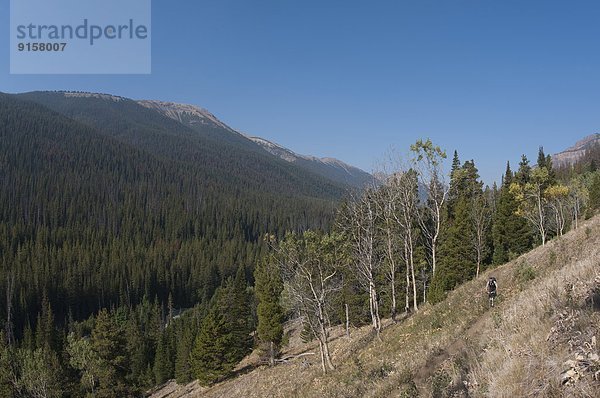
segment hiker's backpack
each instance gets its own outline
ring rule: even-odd
[[[495,292],[497,287],[496,280],[497,279],[493,278],[488,281],[488,292]]]

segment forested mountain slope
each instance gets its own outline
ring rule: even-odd
[[[305,196],[338,200],[346,191],[346,187],[333,181],[297,167],[274,157],[264,151],[256,144],[237,133],[215,124],[208,124],[191,128],[167,116],[127,98],[92,93],[50,92],[32,92],[18,95],[19,98],[39,103],[63,115],[95,128],[101,133],[107,135],[131,146],[160,157],[172,160],[200,172],[205,181],[236,192],[240,189],[260,190],[285,195]]]
[[[247,275],[264,250],[262,236],[267,232],[281,234],[285,231],[329,227],[335,203],[346,191],[343,187],[256,152],[201,135],[132,101],[118,97],[69,97],[61,93],[34,93],[20,96],[0,94],[0,246],[2,287],[11,277],[14,332],[19,339],[28,325],[34,328],[43,297],[48,297],[58,325],[84,318],[102,308],[127,304],[134,305],[144,297],[165,304],[170,294],[176,307],[188,307],[208,299],[223,278],[234,274],[239,267],[247,269]],[[0,319],[6,320],[6,293],[0,296]],[[60,114],[44,106],[25,100],[33,100],[52,108]]]
[[[369,325],[352,331],[348,340],[340,326],[332,331],[332,356],[337,369],[325,375],[320,370],[316,342],[305,344],[300,342],[297,328],[292,334],[291,342],[283,356],[293,358],[272,368],[263,366],[207,389],[194,383],[180,388],[171,383],[153,394],[152,398],[165,397],[346,397],[353,396],[376,397],[504,397],[545,396],[568,397],[591,397],[600,394],[600,382],[597,378],[600,366],[598,341],[600,326],[600,216],[596,216],[573,231],[531,251],[506,264],[488,271],[450,293],[447,299],[433,306],[427,305],[417,313],[395,324],[387,320],[379,341]],[[499,280],[499,294],[496,307],[489,308],[484,286],[488,275],[494,275]],[[241,364],[247,369],[256,366],[257,357],[251,356]],[[297,354],[309,354],[294,359]]]
[[[289,149],[259,137],[248,136],[237,131],[228,126],[205,109],[191,105],[160,101],[146,100],[141,100],[137,103],[154,110],[191,128],[203,134],[208,130],[215,131],[221,135],[220,139],[226,139],[255,150],[257,145],[264,151],[298,167],[344,185],[361,188],[372,182],[373,177],[368,173],[334,158],[319,158],[312,156],[300,155]]]

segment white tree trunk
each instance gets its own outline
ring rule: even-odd
[[[350,324],[349,317],[349,307],[347,303],[345,305],[346,327],[346,335],[349,339],[350,337],[350,332],[349,328]]]

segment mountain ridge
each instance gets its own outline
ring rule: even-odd
[[[361,169],[335,158],[329,157],[320,157],[299,154],[279,144],[261,137],[246,135],[246,137],[261,146],[270,153],[282,159],[291,163],[296,163],[314,171],[334,179],[343,181],[355,186],[361,187],[373,180],[373,176]]]
[[[276,175],[281,184],[273,187],[278,191],[289,191],[308,196],[328,192],[324,197],[339,199],[347,191],[348,186],[333,180],[275,158],[256,144],[230,128],[225,129],[207,118],[205,123],[185,124],[156,110],[140,104],[135,100],[124,98],[116,102],[110,95],[90,93],[42,92],[15,94],[16,98],[38,103],[68,117],[92,126],[107,135],[161,157],[165,157],[176,162],[184,162],[190,167],[202,169],[206,167],[213,168],[218,166],[218,173],[226,175],[230,184],[246,186],[252,180],[252,184],[273,185],[266,180],[268,174]],[[214,179],[214,173],[208,173],[207,178]],[[242,173],[246,178],[242,177],[236,170]]]
[[[300,167],[311,171],[329,179],[356,187],[361,187],[372,180],[372,176],[363,170],[340,160],[330,157],[324,157],[320,158],[315,156],[299,154],[292,150],[267,139],[253,135],[244,133],[231,127],[219,119],[206,109],[195,105],[155,100],[136,100],[137,103],[147,108],[151,109],[192,128],[199,126],[205,126],[218,127],[240,136],[257,145],[266,152],[279,158],[289,163],[293,163]]]
[[[195,105],[178,103],[168,101],[148,100],[136,100],[137,103],[150,109],[152,109],[180,122],[180,123],[193,125],[198,122],[202,124],[211,124],[235,132],[235,130],[222,122],[206,109]]]
[[[572,146],[556,154],[552,155],[552,160],[554,165],[558,167],[572,165],[585,155],[586,151],[595,145],[600,144],[600,133],[594,133],[583,138],[578,141]]]

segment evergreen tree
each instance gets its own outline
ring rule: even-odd
[[[450,184],[453,201],[448,201],[448,227],[445,231],[440,249],[440,267],[433,279],[429,294],[429,301],[436,302],[443,298],[443,292],[452,289],[457,285],[473,277],[476,272],[476,262],[474,258],[472,245],[470,243],[474,238],[471,207],[475,198],[483,195],[482,187],[477,170],[473,161],[466,161],[463,166],[453,171]]]
[[[455,149],[453,157],[451,170],[450,175],[450,184],[448,192],[448,199],[446,205],[446,216],[449,221],[453,220],[455,216],[454,211],[460,192],[459,184],[461,179],[460,175],[461,171],[461,166],[458,153]]]
[[[454,173],[460,169],[461,165],[457,150],[455,150],[453,154],[453,158],[451,168],[451,178],[454,174]]]
[[[272,258],[270,257],[258,263],[254,273],[255,279],[255,290],[258,301],[257,313],[258,319],[257,333],[260,340],[269,356],[269,363],[273,367],[275,358],[278,352],[283,336],[283,328],[284,314],[283,309],[280,304],[280,297],[283,289],[283,285],[279,269]]]
[[[96,318],[91,340],[93,349],[98,356],[101,363],[100,369],[98,375],[98,382],[97,397],[111,397],[118,396],[127,397],[134,396],[126,381],[126,375],[128,367],[128,359],[126,349],[126,344],[123,332],[113,317],[106,309],[102,309]]]
[[[58,350],[57,341],[57,334],[54,325],[54,316],[47,294],[43,295],[41,312],[37,316],[35,339],[37,348],[43,348],[49,350]]]
[[[217,303],[219,298],[215,297],[208,313],[202,321],[194,346],[191,353],[191,362],[194,375],[198,380],[201,385],[209,385],[221,379],[230,373],[234,368],[236,363],[230,361],[229,349],[234,343],[232,334]],[[220,296],[220,288],[214,295]]]
[[[191,355],[192,370],[202,385],[208,385],[228,375],[239,361],[243,359],[251,350],[252,346],[251,327],[251,318],[249,306],[249,297],[243,268],[239,266],[235,279],[230,278],[215,293],[208,313],[202,322]]]
[[[544,152],[543,146],[540,146],[539,149],[538,154],[537,165],[539,168],[543,168],[543,167],[547,168],[547,160],[546,156]]]
[[[600,172],[595,172],[591,178],[591,182],[589,188],[589,196],[588,213],[588,217],[591,217],[600,207]]]
[[[513,182],[513,176],[509,162],[507,166],[500,192],[492,229],[493,245],[494,249],[493,256],[493,264],[502,264],[519,255],[531,248],[533,238],[530,229],[525,220],[517,215],[518,204],[513,195],[510,191],[510,187]]]
[[[24,329],[23,334],[23,338],[21,342],[21,348],[30,350],[34,350],[36,342],[35,341],[35,337],[30,324],[31,323],[27,322]]]
[[[230,279],[226,282],[222,293],[219,297],[218,304],[234,343],[229,347],[228,356],[229,361],[236,364],[251,352],[253,342],[251,332],[253,331],[250,307],[250,297],[248,293],[244,267],[239,266],[234,279]]]
[[[538,154],[537,165],[539,169],[544,168],[548,171],[548,176],[547,181],[544,187],[544,189],[555,184],[556,182],[556,177],[555,173],[553,169],[552,160],[550,155],[545,155],[544,151],[543,146],[540,146]]]
[[[185,327],[180,331],[179,331],[176,350],[175,369],[175,376],[177,383],[182,384],[188,383],[194,378],[190,364],[190,354],[194,341],[193,330],[189,327]]]
[[[470,204],[467,197],[460,197],[457,202],[454,209],[455,219],[446,232],[446,236],[440,250],[440,272],[433,279],[440,279],[436,283],[445,291],[451,290],[460,284],[474,276],[476,271],[475,263],[473,260],[472,249],[469,243],[472,238],[472,229],[470,221]]]
[[[154,379],[148,380],[146,377],[146,371],[151,359],[151,355],[148,340],[143,334],[143,329],[141,325],[139,325],[134,314],[131,315],[127,323],[127,351],[129,359],[129,365],[130,371],[128,378],[131,383],[146,387],[152,387]]]
[[[160,385],[168,380],[173,377],[173,367],[171,361],[172,357],[169,348],[168,338],[166,329],[165,332],[161,334],[157,345],[154,363],[154,368],[155,380],[156,384]]]
[[[531,173],[531,167],[527,158],[526,155],[523,154],[520,161],[518,170],[514,177],[514,182],[522,186],[523,186],[529,182]]]

